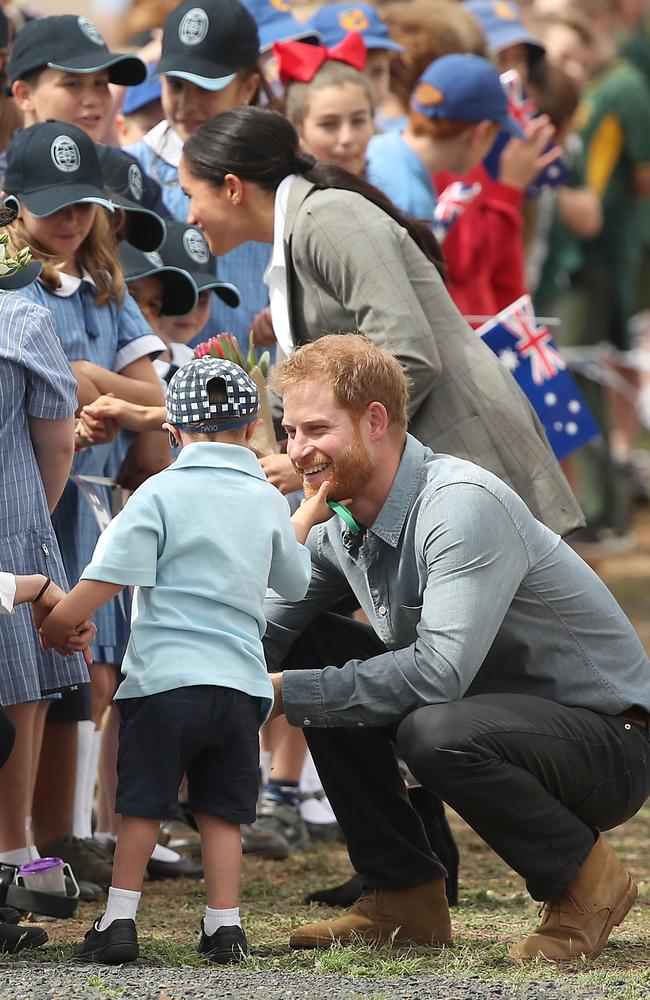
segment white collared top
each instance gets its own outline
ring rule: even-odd
[[[269,290],[269,298],[272,322],[277,342],[283,354],[287,357],[293,353],[294,347],[290,326],[284,245],[284,233],[290,192],[296,177],[294,173],[283,178],[276,191],[274,217],[274,234],[272,254],[263,279]]]

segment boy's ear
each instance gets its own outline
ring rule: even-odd
[[[24,112],[34,112],[35,108],[32,93],[32,88],[23,80],[15,80],[11,88],[12,94],[19,108]]]
[[[258,423],[258,418],[256,420],[246,425],[245,426],[245,440],[247,444],[251,441],[256,427]]]

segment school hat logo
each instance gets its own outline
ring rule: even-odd
[[[518,15],[516,10],[511,5],[506,2],[502,2],[502,0],[498,0],[493,5],[493,13],[498,17],[504,20],[518,20]]]
[[[201,8],[196,7],[190,10],[184,15],[179,24],[178,35],[182,44],[192,46],[200,44],[205,38],[208,32],[209,26],[209,18],[205,11]]]
[[[188,229],[183,235],[183,246],[188,256],[197,263],[204,264],[208,262],[210,254],[207,244],[202,234],[197,229]]]
[[[60,135],[53,140],[50,151],[52,161],[57,169],[63,172],[68,173],[77,171],[81,165],[81,157],[79,148],[74,140],[66,135]]]
[[[144,253],[144,255],[149,262],[156,268],[161,268],[165,265],[160,254],[154,251]]]
[[[350,8],[340,12],[338,18],[339,23],[342,28],[349,32],[362,32],[367,29],[369,25],[369,21],[364,11],[359,8]]]
[[[129,166],[127,178],[127,182],[129,191],[136,201],[141,201],[143,194],[143,188],[144,188],[142,172],[137,164],[134,163]]]
[[[426,107],[432,107],[439,106],[445,102],[444,94],[437,87],[425,82],[418,85],[413,95],[413,101]]]
[[[77,22],[80,29],[90,41],[100,46],[105,46],[105,42],[102,36],[94,24],[87,18],[81,16],[77,18]]]

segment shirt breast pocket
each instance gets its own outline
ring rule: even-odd
[[[397,617],[396,628],[397,635],[396,636],[399,646],[406,646],[412,644],[417,638],[417,633],[416,629],[422,617],[423,605],[410,606],[406,605],[400,605]]]

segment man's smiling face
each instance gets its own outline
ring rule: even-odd
[[[334,499],[355,498],[371,478],[374,466],[373,457],[364,439],[363,418],[342,407],[336,400],[330,386],[321,382],[309,381],[285,390],[283,423],[288,435],[287,453],[303,482],[306,497],[314,495],[326,479],[331,483],[328,497]]]

